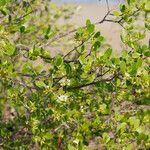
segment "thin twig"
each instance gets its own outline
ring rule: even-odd
[[[68,56],[74,51],[85,43],[85,40],[83,43],[83,40],[80,44],[75,47],[65,55],[64,55],[63,59],[64,57],[64,59]]]
[[[108,0],[106,0],[107,7],[108,13],[110,11],[109,4]]]
[[[71,34],[72,33],[76,32],[78,29],[79,28],[75,29],[74,29],[68,32],[62,34],[62,33],[52,39],[45,44],[41,45],[40,48],[45,47],[47,46],[53,42],[58,40]],[[110,11],[108,11],[101,21],[94,23],[94,25],[102,24],[105,20],[106,18],[110,13]],[[87,27],[85,26],[81,27],[83,28]]]
[[[20,17],[14,20],[20,20],[24,18],[34,12],[33,10],[29,12]]]

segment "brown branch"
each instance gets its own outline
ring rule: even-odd
[[[43,58],[41,59],[49,60],[53,60],[55,58],[47,56],[39,55],[39,57]]]
[[[110,70],[109,68],[107,71],[102,74],[98,74],[97,77],[101,77],[107,74]]]
[[[14,20],[20,20],[24,18],[34,12],[36,11],[31,10],[31,11],[18,18]]]
[[[115,75],[110,78],[104,79],[97,81],[96,81],[89,83],[76,86],[70,86],[66,87],[68,86],[63,87],[64,91],[77,90],[88,86],[95,85],[101,82],[109,82],[113,80],[113,79],[117,77],[116,73]]]
[[[75,47],[65,55],[64,55],[63,59],[64,59],[68,56],[74,51],[85,43],[85,41],[83,42],[82,40],[81,44],[80,44]]]
[[[22,50],[29,51],[31,49],[27,46],[22,44],[17,44],[16,47],[18,50]]]
[[[120,16],[122,17],[118,20],[105,19],[106,23],[107,22],[119,23],[121,26],[121,23],[124,18],[124,16]],[[137,10],[134,11],[130,16],[130,17],[135,15],[136,13],[140,11],[140,9],[138,7]]]
[[[62,33],[52,39],[45,44],[41,45],[40,48],[45,47],[54,42],[58,40],[71,34],[72,33],[76,32],[77,30],[78,29],[74,29],[70,31],[65,33]]]
[[[78,48],[82,46],[83,44],[91,39],[94,33],[93,33],[89,36],[90,37],[86,39],[86,40],[81,42],[81,44],[80,44],[67,53],[63,58],[64,60],[64,62],[68,63],[71,62],[78,62],[78,60],[77,59],[68,61],[69,60],[65,60],[65,58],[68,56],[74,51]],[[85,58],[86,58],[86,57],[85,56]]]
[[[47,79],[51,76],[47,75],[41,76],[43,75],[35,76],[30,74],[24,73],[17,73],[17,75],[24,77],[30,78],[35,77],[35,80],[41,79],[42,78]],[[53,78],[55,84],[59,82],[59,81],[65,77],[67,76],[65,74],[64,76]]]
[[[33,77],[34,75],[29,74],[25,73],[17,73],[17,75],[24,77]]]
[[[105,19],[109,16],[110,12],[111,11],[108,11],[101,21],[94,23],[96,25],[101,24],[107,20]]]
[[[58,40],[71,34],[72,33],[76,32],[78,29],[79,28],[75,29],[74,29],[68,32],[64,33],[62,33],[52,39],[45,44],[41,45],[40,48],[47,46],[53,42]],[[94,25],[102,24],[105,20],[106,18],[110,13],[110,11],[108,11],[101,21],[94,23]],[[86,26],[81,27],[84,28],[86,28]]]
[[[106,0],[107,7],[108,13],[110,11],[109,4],[108,0]]]
[[[32,86],[32,87],[26,84],[21,81],[16,79],[10,79],[12,78],[8,79],[14,83],[14,84],[18,85],[18,84],[29,89],[30,89],[31,92],[33,90],[31,89],[36,89],[36,88]]]

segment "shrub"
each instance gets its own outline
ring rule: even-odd
[[[127,150],[134,149],[150,149],[150,113],[149,104],[150,95],[149,88],[150,78],[149,74],[150,54],[150,42],[143,43],[148,35],[149,37],[150,23],[149,15],[150,11],[150,2],[147,0],[127,0],[126,4],[121,4],[118,11],[110,11],[108,6],[108,11],[102,20],[94,23],[87,19],[85,26],[75,29],[72,25],[68,24],[62,25],[58,23],[61,18],[68,19],[73,13],[74,8],[58,6],[47,0],[44,1],[40,0],[20,1],[12,0],[1,0],[0,3],[0,92],[0,115],[1,119],[0,124],[1,128],[0,133],[0,145],[2,149],[67,149],[71,150],[76,149],[87,149],[87,147],[92,140],[101,144],[102,147],[108,149],[123,149]],[[121,40],[124,47],[120,56],[116,56],[113,52],[112,47],[106,43],[105,39],[101,33],[95,29],[95,25],[104,22],[111,22],[122,27],[122,31],[120,34]],[[50,49],[54,51],[60,48],[69,48],[70,50],[65,53],[60,53],[53,56],[50,53]],[[73,39],[68,35],[75,34]],[[74,48],[71,48],[73,44]]]

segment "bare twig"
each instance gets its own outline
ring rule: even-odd
[[[33,10],[29,12],[20,17],[14,20],[20,20],[24,18],[34,12]]]
[[[74,51],[85,43],[85,40],[83,43],[83,40],[80,44],[75,47],[65,55],[64,55],[63,59],[64,57],[64,59],[68,56]]]
[[[32,87],[26,84],[19,80],[15,79],[10,79],[14,84],[18,85],[18,84],[31,90],[29,91],[32,91],[32,89],[36,89],[33,85]]]
[[[40,48],[45,47],[47,46],[53,42],[58,40],[71,34],[72,33],[76,32],[78,29],[79,28],[75,29],[74,29],[68,32],[64,33],[62,33],[52,39],[45,44],[41,45]],[[110,11],[108,11],[101,21],[94,23],[96,25],[101,24],[105,21],[106,17],[110,14]],[[83,28],[87,27],[85,26],[81,27]]]
[[[18,50],[22,50],[29,51],[31,49],[27,46],[22,44],[17,44],[16,47]]]
[[[107,74],[110,70],[109,68],[107,71],[101,74],[98,74],[97,77],[102,77]]]
[[[108,0],[106,0],[107,7],[108,13],[110,11],[109,4]]]
[[[58,35],[46,43],[42,45],[41,44],[39,48],[41,48],[45,47],[54,42],[58,40],[71,34],[72,33],[76,32],[77,30],[78,29],[74,29],[70,31],[65,33],[62,33]]]

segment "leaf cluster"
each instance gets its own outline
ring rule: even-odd
[[[127,0],[127,4],[120,4],[120,10],[112,12],[109,11],[100,22],[93,23],[88,19],[84,27],[80,27],[76,29],[71,24],[60,24],[58,20],[67,19],[73,14],[75,8],[71,8],[68,6],[58,6],[50,1],[34,0],[25,1],[13,0],[1,0],[0,3],[0,119],[0,148],[5,149],[56,149],[83,150],[88,149],[88,145],[93,141],[98,144],[104,149],[123,149],[127,150],[136,149],[150,149],[150,91],[149,87],[150,79],[149,72],[150,58],[150,42],[145,42],[146,37],[149,35],[149,25],[150,21],[149,16],[150,12],[149,7],[150,4],[148,0]],[[112,48],[106,41],[101,32],[96,30],[96,25],[104,22],[111,22],[122,26],[122,31],[120,37],[123,45],[121,54],[117,56],[114,53]],[[68,49],[65,52],[53,54],[52,52],[61,49]],[[139,23],[142,17],[144,25]],[[74,33],[74,37],[70,36]]]

